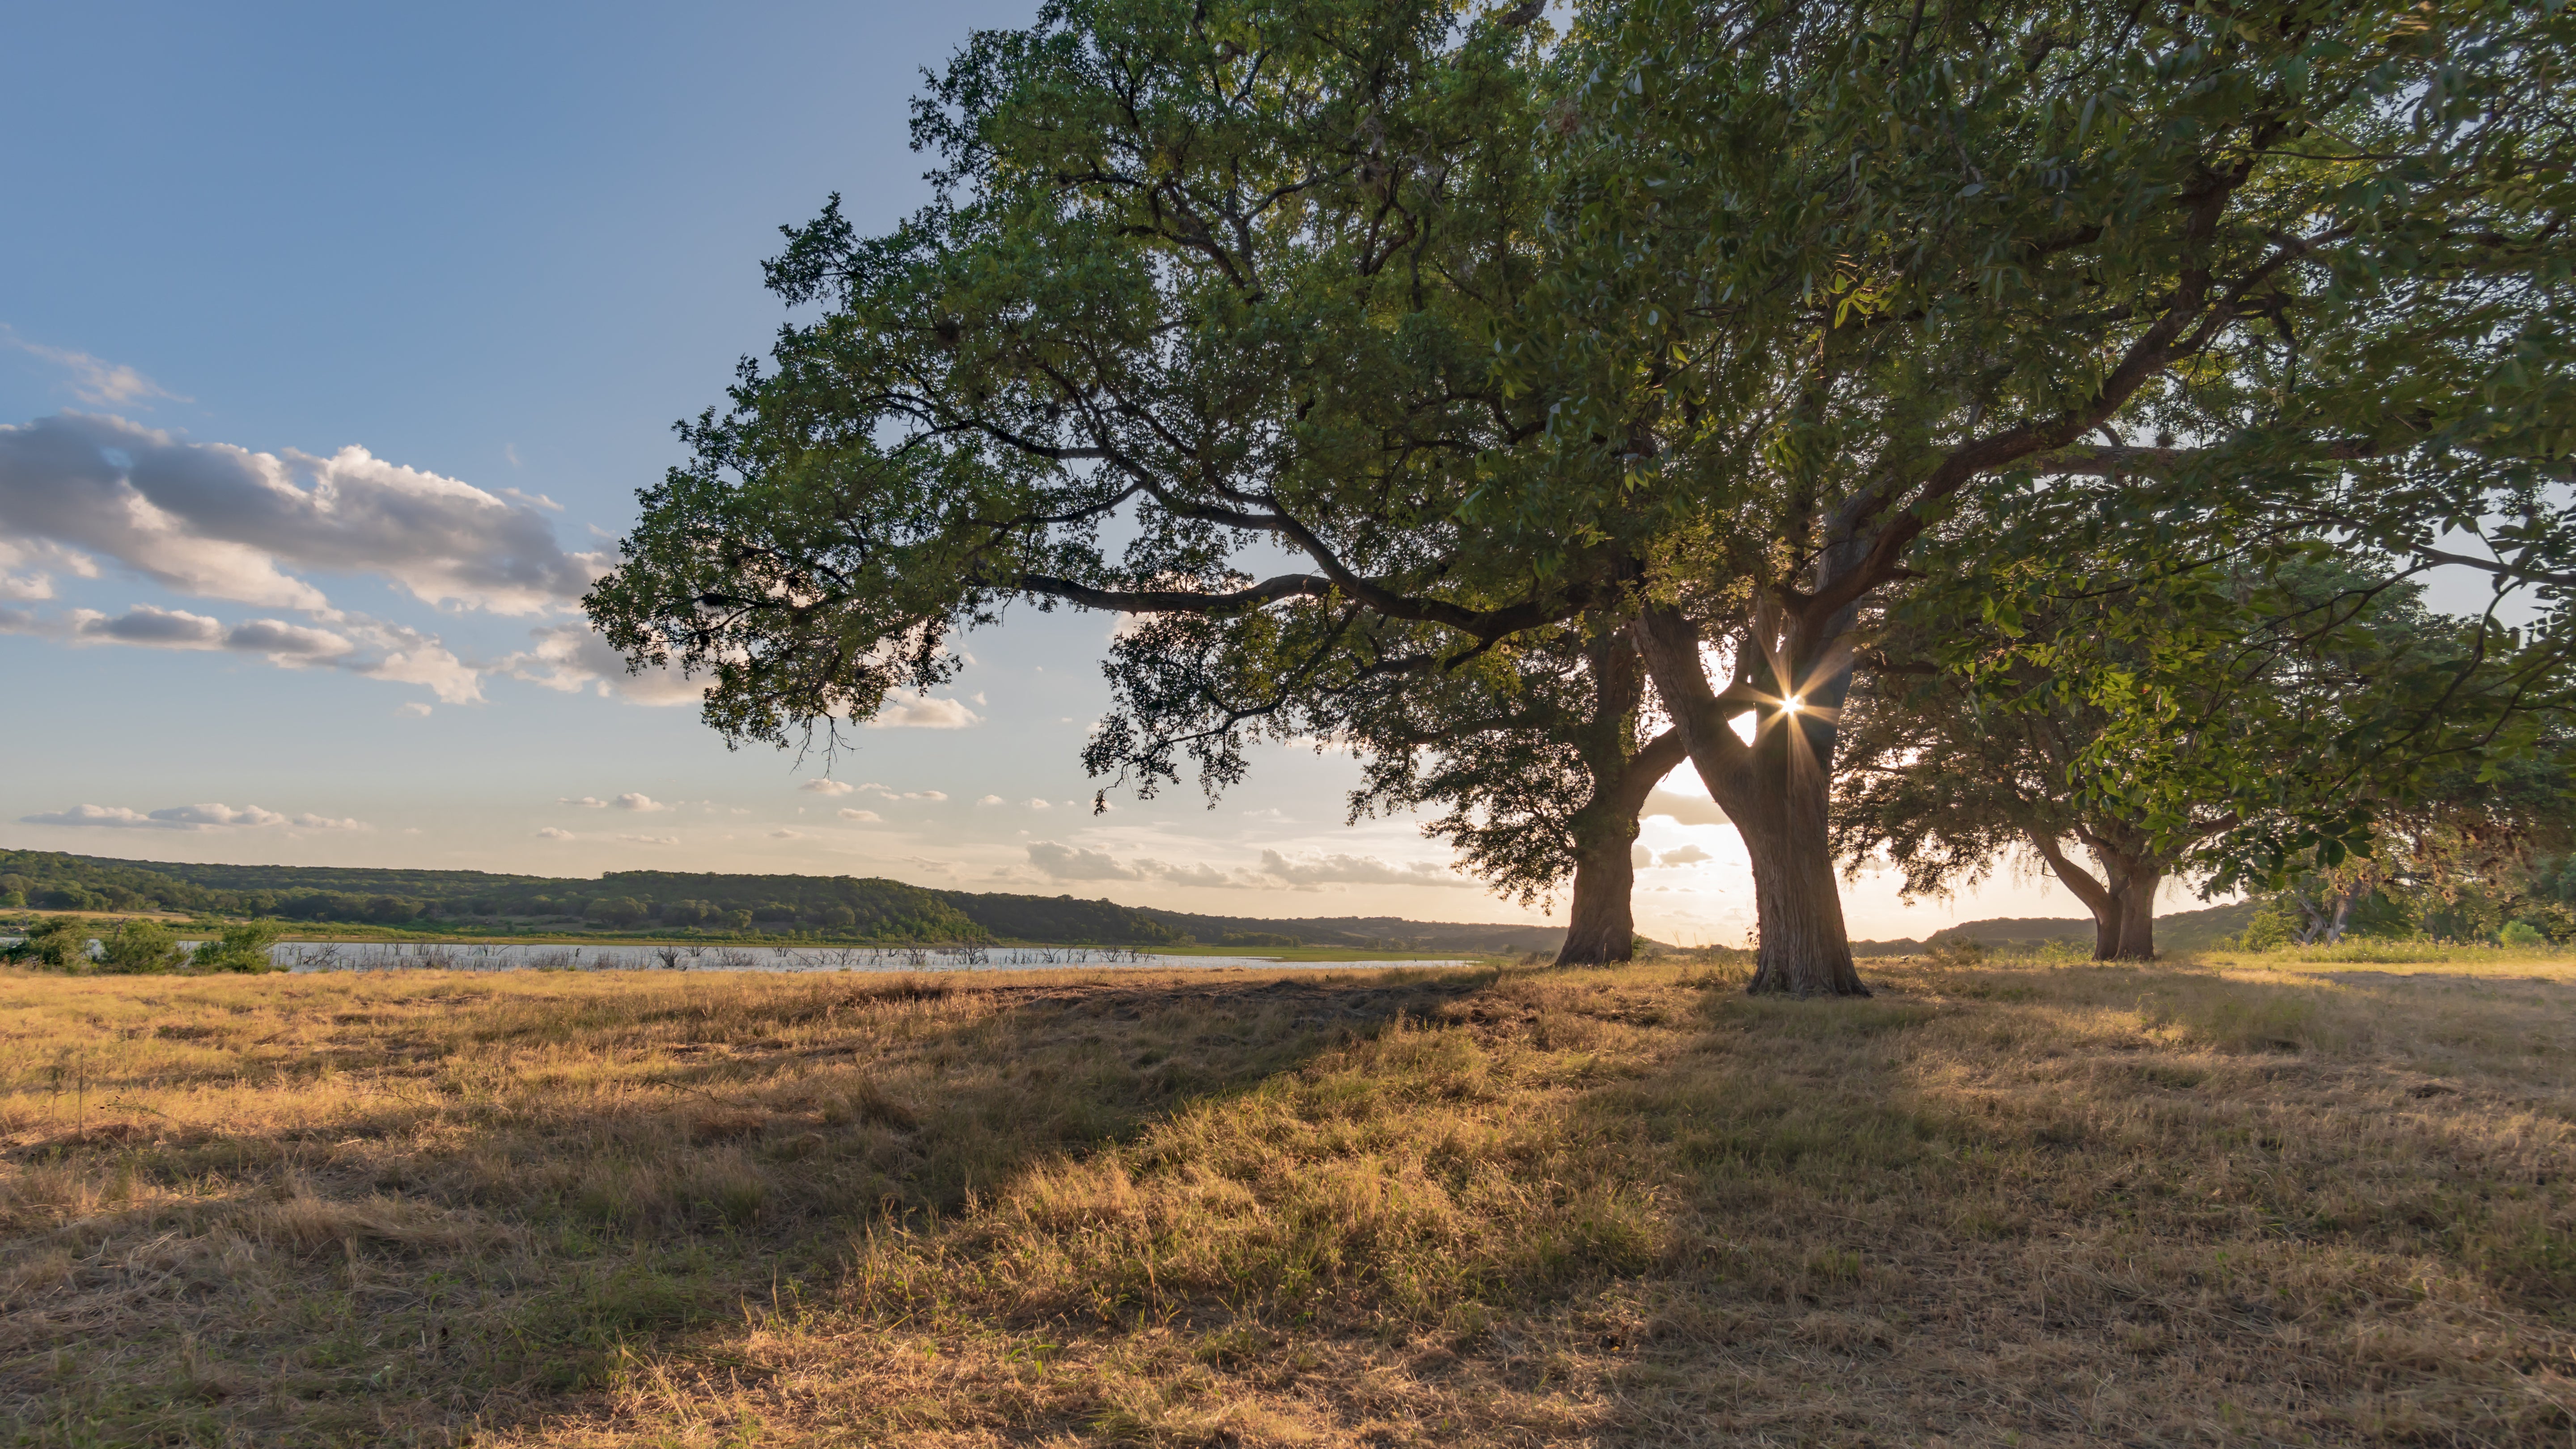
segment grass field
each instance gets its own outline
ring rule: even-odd
[[[2147,969],[1871,961],[1872,1001],[1755,1002],[1727,963],[1559,971],[1056,973],[960,978],[378,974],[247,979],[0,977],[0,1433],[22,1444],[1831,1444],[2566,1443],[2576,1436],[2576,991],[2566,959],[2262,960]]]

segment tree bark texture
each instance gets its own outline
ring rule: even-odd
[[[1817,641],[1796,631],[1770,664],[1770,678],[1741,678],[1721,696],[1706,679],[1697,628],[1670,611],[1649,611],[1636,628],[1648,667],[1703,782],[1744,839],[1754,876],[1758,938],[1756,971],[1748,991],[1802,997],[1870,995],[1853,966],[1827,827],[1835,732],[1832,722],[1850,686],[1849,656],[1834,656],[1839,634]],[[1726,721],[1749,709],[1756,718],[1753,741],[1745,744]],[[1756,618],[1755,633],[1770,633],[1772,620]],[[1797,711],[1784,706],[1792,696],[1801,702]]]
[[[1559,966],[1613,964],[1633,960],[1635,935],[1632,910],[1634,868],[1631,855],[1633,816],[1627,838],[1618,838],[1618,832],[1603,832],[1596,840],[1579,843],[1571,895],[1567,933],[1555,963]]]
[[[2061,882],[2086,906],[2096,925],[2094,960],[2148,961],[2154,958],[2153,915],[2155,896],[2164,877],[2161,869],[2141,853],[2122,852],[2097,839],[2089,842],[2103,873],[2099,879],[2065,854],[2056,836],[2036,827],[2024,833]]]
[[[1681,735],[1672,729],[1641,746],[1634,741],[1636,715],[1644,699],[1644,669],[1634,642],[1622,629],[1605,631],[1589,654],[1594,680],[1593,713],[1579,742],[1590,780],[1590,798],[1572,819],[1576,857],[1566,937],[1555,963],[1560,966],[1622,963],[1634,959],[1633,891],[1634,865],[1631,853],[1642,808],[1653,787],[1685,758]]]

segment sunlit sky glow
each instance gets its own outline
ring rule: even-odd
[[[572,602],[633,517],[632,493],[679,457],[668,423],[716,401],[738,355],[762,350],[780,317],[756,264],[833,190],[861,225],[890,223],[925,196],[903,127],[919,67],[938,64],[972,26],[1024,23],[1033,7],[971,0],[950,6],[506,7],[69,6],[12,13],[12,85],[0,93],[17,203],[0,248],[0,644],[13,768],[0,778],[0,844],[134,858],[467,868],[575,874],[640,867],[885,875],[932,886],[1076,893],[1189,910],[1284,916],[1392,913],[1448,921],[1538,919],[1461,878],[1411,819],[1344,821],[1352,761],[1310,749],[1272,748],[1214,809],[1191,788],[1094,816],[1077,753],[1107,694],[1096,667],[1111,619],[1022,608],[961,642],[973,662],[952,690],[901,700],[834,757],[725,750],[672,679],[627,679],[581,625]],[[1668,781],[1642,831],[1639,926],[1667,940],[1740,941],[1751,920],[1744,852],[1686,768]],[[1919,935],[1966,916],[2079,913],[2070,896],[2009,874],[1973,898],[1900,907],[1891,877],[1864,878],[1847,897],[1856,935]]]

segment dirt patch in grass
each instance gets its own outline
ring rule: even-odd
[[[1750,1001],[1732,967],[1646,966],[1614,972],[1104,973],[1009,978],[377,976],[206,981],[0,979],[0,1422],[23,1443],[1221,1443],[2564,1442],[2576,1426],[2575,989],[2549,981],[1872,962],[1869,1002]]]

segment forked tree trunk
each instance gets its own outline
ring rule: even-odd
[[[1871,994],[1857,976],[1842,912],[1828,829],[1828,807],[1837,715],[1849,687],[1850,664],[1816,663],[1823,650],[1799,650],[1787,672],[1802,704],[1798,712],[1786,710],[1781,685],[1763,689],[1739,683],[1722,702],[1709,685],[1698,652],[1698,634],[1675,616],[1649,614],[1639,632],[1660,696],[1677,720],[1702,781],[1744,840],[1753,870],[1758,937],[1756,970],[1748,992],[1802,997],[1864,997]],[[1725,721],[1749,707],[1755,718],[1754,739],[1746,746]]]
[[[2056,835],[2034,827],[2024,833],[2062,883],[2085,905],[2097,926],[2093,959],[2145,961],[2154,958],[2153,931],[2154,898],[2164,876],[2148,859],[2121,854],[2098,842],[2093,848],[2105,876],[2100,880],[2064,854]]]

